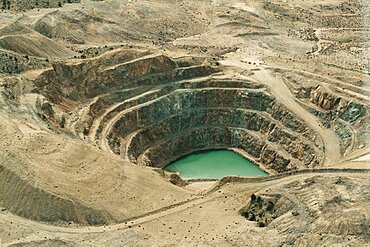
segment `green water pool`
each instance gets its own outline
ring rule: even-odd
[[[182,178],[193,179],[197,179],[201,178],[206,179],[219,179],[226,176],[267,176],[268,174],[261,170],[259,167],[249,160],[234,152],[229,150],[212,150],[208,151],[191,154],[172,163],[165,167],[164,170],[174,172],[179,172]]]

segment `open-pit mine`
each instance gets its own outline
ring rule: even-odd
[[[144,246],[361,246],[370,246],[370,3],[365,0],[259,0],[255,1],[235,0],[63,0],[3,0],[0,6],[0,247],[41,246]]]

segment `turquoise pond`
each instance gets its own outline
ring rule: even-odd
[[[191,179],[219,179],[226,176],[267,176],[268,174],[263,171],[251,161],[232,151],[228,150],[211,150],[209,151],[201,152],[188,155],[170,164],[164,168],[164,170],[174,172],[179,172],[182,178]]]

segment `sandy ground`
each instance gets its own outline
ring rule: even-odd
[[[370,78],[367,58],[369,53],[369,24],[365,17],[369,5],[364,1],[322,0],[318,1],[257,1],[249,2],[224,0],[204,1],[183,0],[179,1],[122,1],[118,0],[100,1],[83,0],[80,4],[67,4],[61,9],[35,9],[21,13],[5,10],[0,13],[0,193],[0,246],[337,246],[370,246],[369,232],[370,218],[369,171],[370,167],[369,132]],[[102,133],[103,138],[96,140],[96,134],[100,123],[108,112],[124,102],[114,104],[92,122],[92,130],[86,139],[80,131],[78,124],[88,119],[89,108],[101,95],[83,102],[58,106],[69,117],[66,129],[60,129],[40,118],[38,103],[46,98],[34,81],[54,63],[76,64],[92,61],[103,54],[114,56],[121,47],[153,52],[149,57],[162,54],[177,58],[202,59],[222,66],[221,78],[236,78],[260,83],[266,86],[266,90],[318,135],[324,146],[324,166],[343,169],[338,171],[285,176],[277,179],[227,183],[214,190],[219,182],[193,182],[183,188],[170,183],[167,178],[147,167],[137,166],[112,153],[106,137],[110,129],[123,113],[117,115],[109,121]],[[248,221],[238,211],[249,204],[251,194],[268,197],[279,196],[283,201],[276,209],[284,212],[265,227],[258,227],[256,221]],[[332,98],[364,106],[364,115],[353,122],[346,122],[338,128],[328,127],[320,116],[331,113],[326,106]],[[3,72],[21,59],[26,72],[12,74]],[[98,226],[88,226],[87,220],[95,217],[107,222]],[[312,91],[320,87],[326,90],[315,104]],[[23,42],[31,32],[34,42]],[[86,223],[82,225],[67,219],[74,218]],[[62,222],[52,219],[56,214]],[[347,107],[344,102],[337,110]],[[349,173],[348,168],[358,169]]]
[[[233,241],[238,241],[238,245],[243,242],[243,234],[247,234],[249,240],[246,246],[253,246],[258,243],[265,247],[283,240],[284,233],[276,223],[266,229],[255,227],[255,223],[247,221],[238,214],[239,207],[244,204],[252,193],[273,193],[278,190],[280,194],[289,193],[291,200],[296,200],[301,207],[311,207],[319,209],[322,204],[337,192],[332,195],[325,183],[318,184],[319,187],[306,198],[294,197],[292,192],[288,192],[294,187],[288,186],[298,183],[306,183],[311,179],[331,181],[337,178],[345,178],[349,181],[354,181],[358,184],[368,186],[368,174],[349,174],[339,172],[335,174],[324,174],[291,176],[268,182],[233,184],[228,184],[209,195],[196,198],[184,204],[164,209],[159,212],[120,224],[98,227],[70,228],[51,226],[20,218],[6,212],[1,213],[2,226],[9,226],[3,229],[9,234],[6,246],[13,243],[44,241],[51,239],[56,239],[84,246],[100,244],[114,246],[118,245],[123,240],[126,246],[162,246],[173,245],[190,246],[203,245],[208,246],[231,245]],[[325,239],[326,244],[343,241],[343,236],[337,236],[332,239]],[[290,219],[290,225],[283,226],[287,229],[293,228],[302,223]],[[358,239],[345,239],[349,243],[358,244],[364,240]],[[314,224],[319,224],[322,216],[318,216]],[[358,209],[352,209],[362,213],[369,214],[369,212]],[[314,244],[317,240],[313,238],[309,240]],[[287,213],[285,217],[292,217]],[[22,236],[22,240],[15,240]],[[363,202],[369,204],[368,200]],[[345,213],[337,211],[338,214]]]

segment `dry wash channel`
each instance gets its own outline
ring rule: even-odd
[[[99,146],[104,150],[113,152],[136,164],[162,168],[180,157],[195,151],[218,148],[233,148],[272,173],[281,172],[302,168],[309,168],[321,166],[323,161],[323,143],[319,136],[303,122],[277,101],[264,85],[247,80],[236,79],[223,73],[224,69],[214,62],[203,58],[188,57],[174,58],[139,50],[116,50],[97,58],[76,63],[54,64],[53,68],[43,73],[38,79],[37,83],[40,91],[48,99],[39,104],[45,118],[55,125],[84,139],[88,139]]]

